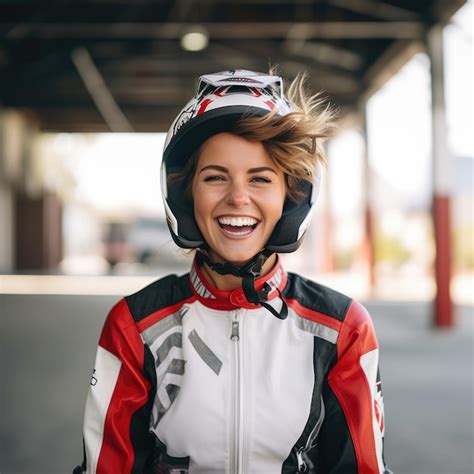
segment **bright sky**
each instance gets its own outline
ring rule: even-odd
[[[368,122],[370,162],[373,169],[391,186],[409,199],[425,203],[429,200],[431,185],[431,107],[429,60],[426,55],[419,53],[402,68],[384,87],[371,97],[368,103]],[[451,24],[446,27],[444,32],[445,54],[445,77],[448,138],[450,150],[453,156],[465,156],[474,158],[473,121],[474,100],[473,95],[473,40],[472,36],[473,14],[473,2],[468,2],[452,19]],[[332,203],[334,211],[340,215],[348,215],[358,208],[361,196],[361,165],[362,143],[360,135],[354,130],[349,130],[334,140],[330,147]],[[345,190],[341,198],[341,189]]]
[[[428,195],[430,187],[430,158],[431,136],[429,63],[425,54],[418,54],[388,83],[369,100],[368,113],[371,165],[391,186],[403,193],[417,199]],[[81,156],[74,167],[78,184],[77,197],[102,209],[139,209],[154,213],[161,212],[161,200],[159,188],[159,170],[164,134],[101,134],[81,146]],[[453,154],[474,157],[473,88],[472,2],[469,2],[453,19],[452,24],[445,29],[445,57],[447,116],[450,148]],[[330,145],[330,167],[333,210],[339,214],[353,213],[361,199],[361,180],[360,176],[362,144],[360,136],[353,130],[344,133]]]

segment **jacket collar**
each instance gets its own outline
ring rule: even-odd
[[[226,310],[230,310],[238,308],[254,309],[260,307],[248,302],[244,294],[242,287],[232,290],[220,290],[214,287],[206,278],[202,270],[198,265],[195,258],[190,273],[190,284],[192,289],[198,300],[206,306],[216,309]],[[278,290],[282,292],[287,282],[287,275],[282,266],[278,255],[277,260],[271,271],[255,280],[257,292],[263,289],[265,282],[269,284],[271,288],[268,297],[269,301],[278,296]]]

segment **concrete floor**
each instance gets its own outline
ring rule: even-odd
[[[118,298],[109,296],[48,296],[0,295],[0,354],[1,365],[0,474],[27,473],[45,474],[68,473],[81,461],[81,434],[83,410],[100,329],[107,311]],[[395,474],[470,474],[474,471],[473,454],[473,308],[468,306],[456,308],[458,327],[451,331],[438,331],[429,329],[430,306],[425,303],[398,303],[368,302],[367,306],[373,317],[381,346],[381,364],[386,412],[386,461]]]

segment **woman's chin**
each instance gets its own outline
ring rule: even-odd
[[[257,252],[254,254],[250,254],[246,252],[244,253],[226,253],[220,254],[214,251],[211,251],[211,255],[214,261],[221,263],[229,263],[238,266],[242,266],[248,263],[254,256]]]

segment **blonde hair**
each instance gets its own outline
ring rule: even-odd
[[[335,133],[336,125],[336,113],[321,93],[311,95],[307,91],[305,86],[307,74],[302,72],[293,80],[286,95],[293,111],[283,116],[279,115],[277,110],[263,116],[251,116],[240,118],[229,132],[253,142],[260,142],[278,167],[285,173],[288,198],[296,202],[305,197],[300,185],[301,181],[312,182],[318,165],[326,165],[326,157],[323,145],[324,141]],[[186,197],[191,198],[191,183],[194,175],[202,146],[190,158],[182,170],[169,176],[169,182],[184,184]],[[275,69],[271,68],[269,74],[275,75]]]
[[[312,182],[317,166],[326,164],[326,157],[323,144],[325,140],[333,135],[336,129],[336,113],[321,93],[310,95],[305,86],[307,75],[303,73],[297,76],[291,83],[287,93],[287,98],[294,111],[284,116],[278,115],[277,111],[263,116],[251,116],[240,119],[236,124],[232,132],[248,140],[261,142],[275,163],[286,175],[288,197],[294,201],[301,200],[303,194],[298,184],[301,180]],[[275,74],[273,67],[268,74]]]

